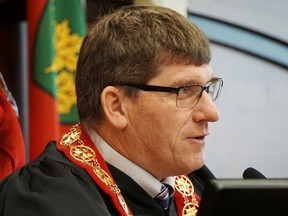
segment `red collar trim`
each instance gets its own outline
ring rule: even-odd
[[[64,153],[67,158],[77,165],[85,169],[89,174],[96,184],[101,188],[103,192],[110,196],[111,200],[118,211],[122,216],[133,215],[125,202],[120,190],[116,184],[109,170],[107,165],[102,156],[91,140],[87,134],[84,127],[79,124],[72,127],[69,133],[63,135],[60,141],[56,143],[56,148]]]

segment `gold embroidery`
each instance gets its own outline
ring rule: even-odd
[[[175,188],[182,196],[184,200],[184,206],[182,211],[182,215],[185,216],[196,216],[197,214],[198,209],[199,205],[194,194],[194,187],[190,179],[183,175],[181,176],[175,176],[174,179],[175,184]]]

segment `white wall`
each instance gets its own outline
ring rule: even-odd
[[[287,139],[288,131],[287,123],[288,117],[288,71],[242,53],[216,45],[212,45],[213,58],[212,63],[214,73],[224,78],[224,87],[220,98],[216,103],[221,113],[221,117],[220,121],[211,125],[211,134],[208,139],[206,148],[207,160],[207,164],[217,177],[240,177],[245,169],[250,166],[254,167],[260,171],[268,177],[288,177],[288,143]]]
[[[212,64],[215,74],[224,78],[224,86],[221,97],[217,103],[221,113],[221,120],[217,123],[211,125],[211,134],[208,140],[206,149],[207,157],[207,164],[217,177],[229,177],[227,178],[241,177],[244,170],[250,166],[254,167],[268,177],[276,178],[281,177],[288,178],[288,129],[287,125],[288,115],[288,70],[247,54],[220,45],[212,44]],[[288,43],[288,28],[286,22],[288,19],[288,0],[282,0],[273,1],[268,0],[189,0],[189,10],[193,12],[239,25],[282,40]],[[287,46],[284,49],[284,54],[283,59],[288,61]],[[255,46],[260,45],[260,41],[254,40]],[[265,52],[270,52],[268,47]]]

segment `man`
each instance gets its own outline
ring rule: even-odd
[[[219,95],[223,83],[221,79],[214,76],[210,64],[210,55],[209,42],[201,31],[187,19],[174,11],[160,7],[131,6],[123,8],[102,18],[91,26],[83,42],[77,66],[76,83],[77,100],[80,123],[76,125],[56,143],[51,142],[39,158],[3,181],[1,186],[2,194],[0,200],[0,214],[11,215],[111,215],[195,215],[203,192],[203,181],[192,172],[202,167],[205,161],[204,151],[205,137],[209,134],[208,123],[219,120],[219,113],[213,102]]]

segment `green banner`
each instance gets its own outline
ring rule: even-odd
[[[75,82],[76,65],[82,40],[87,28],[85,12],[80,0],[49,0],[46,6],[39,23],[36,35],[34,50],[33,81],[45,91],[53,96],[57,102],[58,112],[60,116],[60,124],[72,124],[78,122],[78,118],[76,105]]]

